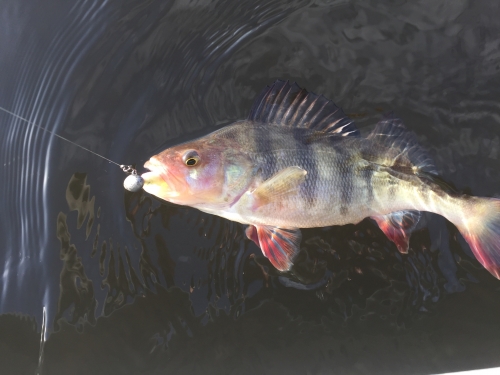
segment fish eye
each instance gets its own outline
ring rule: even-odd
[[[188,158],[185,162],[187,166],[195,166],[198,162],[198,160],[199,159],[191,157],[193,158]]]
[[[186,152],[183,157],[183,160],[186,166],[191,167],[198,165],[201,159],[197,152],[192,150],[187,152]]]

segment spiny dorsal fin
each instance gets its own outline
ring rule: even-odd
[[[292,127],[307,128],[328,133],[332,133],[344,136],[359,136],[359,132],[354,123],[344,114],[342,110],[331,101],[321,95],[317,95],[300,88],[296,83],[291,84],[287,81],[276,80],[271,86],[266,87],[256,99],[253,105],[248,119],[252,121]]]
[[[414,134],[405,127],[401,119],[397,118],[394,113],[390,113],[377,123],[376,128],[366,137],[382,145],[391,151],[387,156],[394,154],[393,167],[401,166],[402,167],[418,167],[419,171],[438,175],[437,170],[432,160],[428,154],[419,144]]]

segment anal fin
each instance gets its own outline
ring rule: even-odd
[[[293,264],[293,260],[300,249],[301,233],[300,229],[285,229],[269,226],[255,226],[251,225],[246,230],[247,237],[257,244],[263,253],[270,261],[277,270],[282,271],[288,271]]]
[[[399,211],[386,215],[372,216],[379,226],[379,227],[390,240],[394,242],[399,251],[404,254],[408,253],[410,235],[420,220],[421,214],[419,211]]]

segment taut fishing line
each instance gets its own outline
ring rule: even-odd
[[[97,153],[74,142],[73,142],[66,138],[37,124],[22,117],[0,106],[0,110],[13,116],[23,121],[55,136],[67,142],[93,154],[103,159],[120,167],[123,171],[129,175],[124,182],[124,188],[130,191],[135,192],[141,189],[144,183],[144,181],[141,176],[138,175],[136,170],[133,166],[129,165],[122,165],[107,158]]]

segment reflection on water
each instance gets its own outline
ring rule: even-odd
[[[58,306],[58,310],[55,320],[60,319],[66,311],[65,319],[72,324],[82,324],[85,320],[95,325],[95,316],[96,300],[94,296],[94,288],[92,280],[87,277],[84,266],[76,248],[71,242],[71,235],[68,226],[66,214],[60,212],[57,218],[57,237],[61,243],[60,257],[63,262],[60,278],[60,290]],[[70,181],[66,193],[66,198],[69,207],[69,211],[77,211],[78,215],[76,228],[79,230],[86,221],[85,237],[87,240],[91,232],[94,220],[94,209],[95,197],[90,198],[90,187],[85,184],[85,174],[75,174]],[[96,243],[98,238],[96,234]]]
[[[240,335],[255,342],[273,340],[280,342],[303,336],[303,341],[321,340],[324,352],[320,368],[348,359],[352,350],[359,356],[380,340],[397,350],[406,342],[416,346],[416,340],[428,340],[429,333],[413,335],[435,324],[431,319],[439,309],[443,294],[463,291],[466,285],[474,286],[480,280],[498,290],[498,285],[464,248],[456,228],[436,215],[428,214],[426,225],[412,235],[410,254],[402,255],[369,218],[358,225],[305,230],[302,249],[292,270],[286,273],[277,272],[256,246],[245,237],[241,225],[191,209],[158,202],[143,192],[133,193],[125,192],[124,206],[127,219],[139,245],[134,250],[120,244],[120,239],[102,239],[99,234],[100,217],[94,217],[95,200],[85,174],[77,173],[71,177],[66,190],[67,212],[60,212],[57,218],[58,237],[61,242],[62,269],[56,327],[59,331],[48,341],[47,354],[49,359],[66,340],[82,340],[95,349],[122,340],[133,347],[121,352],[114,369],[129,361],[127,351],[132,349],[140,364],[151,371],[157,366],[178,371],[204,371],[203,366],[209,365],[221,372],[238,365],[231,359],[237,355],[233,346]],[[81,257],[90,257],[87,270],[99,269],[100,288],[105,290],[106,296],[99,301],[94,294],[94,285],[87,275]],[[186,348],[200,356],[201,366],[183,364]],[[275,347],[266,345],[251,350],[252,355],[262,356],[269,351],[281,356]],[[56,364],[49,361],[48,367],[60,371],[77,363]],[[83,247],[78,250],[71,242],[71,237],[84,236]],[[264,360],[266,367],[255,368],[273,368],[272,356]],[[104,343],[94,341],[103,334],[110,335]],[[100,315],[110,316],[110,322],[95,317]],[[131,253],[140,254],[137,261],[131,261]],[[243,359],[250,366],[256,366],[249,357]],[[90,371],[99,367],[94,364],[86,367]],[[209,343],[218,340],[216,349]],[[83,336],[74,337],[76,332],[83,332]]]
[[[498,365],[500,284],[479,265],[455,227],[438,215],[426,214],[420,228],[412,235],[409,254],[403,256],[370,219],[355,225],[304,230],[301,251],[290,273],[278,273],[254,244],[246,239],[242,225],[190,209],[161,202],[143,192],[131,193],[122,190],[123,174],[117,167],[76,148],[6,114],[0,112],[0,151],[4,180],[1,186],[0,317],[0,363],[22,373],[34,373],[38,363],[43,306],[47,309],[49,335],[45,348],[42,371],[48,374],[87,373],[312,373],[427,373]],[[498,4],[491,2],[443,1],[439,6],[430,1],[202,1],[51,1],[41,6],[36,1],[5,1],[0,18],[0,105],[119,163],[140,165],[163,147],[187,140],[246,116],[255,95],[277,78],[295,80],[303,87],[333,99],[352,116],[365,135],[384,111],[395,110],[431,153],[444,177],[461,190],[484,196],[499,195],[500,177],[498,160],[500,108]]]

